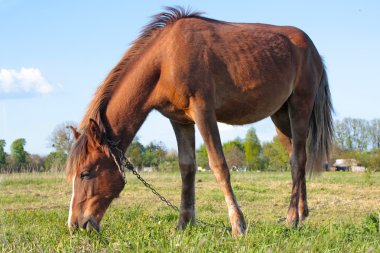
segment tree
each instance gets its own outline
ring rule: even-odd
[[[199,166],[205,169],[209,170],[210,168],[208,160],[208,156],[206,148],[204,144],[202,144],[196,151],[196,160],[197,166]]]
[[[136,137],[128,148],[126,153],[128,158],[130,159],[131,163],[139,169],[141,169],[143,165],[143,159],[145,151],[145,150],[144,146],[140,143],[137,137]]]
[[[380,149],[380,119],[374,119],[370,122],[369,131],[370,139],[372,148],[375,149]]]
[[[157,143],[151,142],[145,149],[145,151],[142,162],[144,166],[149,167],[155,167],[157,170],[161,161],[163,161],[166,154],[166,149],[163,143],[161,142]]]
[[[28,154],[24,149],[25,144],[26,146],[26,140],[23,138],[19,138],[21,139],[16,139],[11,145],[11,158],[15,166],[19,168],[17,169],[20,170],[20,168],[26,165],[28,160]]]
[[[0,139],[0,168],[5,167],[7,163],[6,160],[7,155],[5,151],[4,150],[6,144],[5,140]]]
[[[28,158],[28,168],[30,172],[33,171],[43,171],[44,169],[44,165],[45,159],[39,155],[37,154],[30,154]]]
[[[336,141],[338,146],[344,150],[353,150],[357,149],[361,151],[364,151],[368,149],[370,140],[369,129],[369,125],[368,121],[361,119],[346,118],[341,121],[336,121],[335,124]]]
[[[245,162],[245,155],[242,148],[243,145],[239,145],[243,143],[240,143],[235,141],[231,141],[224,144],[223,147],[225,158],[227,163],[230,168],[230,169],[239,168],[243,167]]]
[[[380,149],[377,149],[372,151],[368,166],[369,169],[379,171],[380,169]]]
[[[248,170],[256,170],[260,168],[260,159],[261,145],[256,133],[255,129],[252,127],[247,131],[244,143],[245,155],[245,159],[246,165]]]
[[[282,144],[278,136],[275,136],[272,142],[264,143],[263,146],[263,158],[268,168],[274,170],[287,170],[290,166],[290,162],[288,153],[284,146]]]
[[[70,121],[57,125],[50,136],[49,141],[51,145],[56,151],[50,153],[46,158],[44,162],[44,166],[46,170],[51,171],[60,171],[64,170],[68,154],[70,151],[74,142],[74,136],[69,126],[76,127],[76,124]]]
[[[241,138],[237,137],[237,138],[231,141],[229,141],[223,144],[223,149],[227,148],[231,146],[235,146],[236,147],[241,151],[244,153],[245,151],[244,145],[244,141]]]
[[[56,172],[58,171],[62,171],[66,168],[65,167],[67,156],[64,152],[51,152],[46,158],[44,162],[44,167],[46,171],[54,171]]]
[[[178,155],[177,151],[173,150],[171,150],[167,152],[163,161],[159,164],[159,171],[165,171],[170,172],[177,171],[179,170]]]
[[[62,123],[57,126],[56,127],[52,133],[49,140],[51,145],[55,150],[57,152],[61,152],[67,155],[69,152],[74,142],[74,137],[72,131],[67,127],[70,126],[76,126],[76,124],[72,122],[64,122],[66,123]]]

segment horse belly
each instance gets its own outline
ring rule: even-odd
[[[240,125],[247,124],[259,121],[267,117],[272,115],[279,110],[289,97],[291,93],[291,88],[284,88],[280,91],[273,92],[271,86],[266,87],[268,88],[258,87],[250,91],[241,92],[231,91],[225,96],[216,98],[215,105],[216,116],[218,121],[221,122],[233,125]]]

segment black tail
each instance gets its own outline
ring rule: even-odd
[[[327,75],[324,67],[323,69],[322,78],[315,98],[314,105],[309,125],[309,133],[307,143],[307,160],[306,169],[310,175],[314,172],[320,172],[322,169],[325,161],[328,161],[332,145],[334,133],[334,129],[332,115],[333,110]]]

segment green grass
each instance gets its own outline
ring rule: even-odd
[[[212,175],[208,173],[197,173],[197,210],[198,218],[218,225],[217,229],[197,224],[183,231],[174,231],[177,220],[177,214],[162,203],[131,174],[127,175],[128,183],[121,195],[108,210],[101,224],[102,229],[100,233],[88,233],[81,231],[72,235],[67,230],[66,223],[71,192],[71,186],[66,182],[63,174],[39,174],[3,175],[0,180],[0,248],[2,252],[170,252],[380,252],[379,214],[380,208],[380,173],[371,174],[369,178],[365,173],[324,173],[320,177],[308,180],[310,216],[299,229],[287,228],[282,221],[286,214],[291,184],[289,173],[233,173],[232,177],[234,189],[247,220],[248,228],[246,235],[236,239],[231,236],[227,216],[227,212],[223,196]],[[174,203],[179,203],[181,184],[179,173],[150,173],[142,176]]]

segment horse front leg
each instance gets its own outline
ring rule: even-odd
[[[216,119],[215,112],[209,108],[214,108],[211,106],[205,106],[203,107],[199,106],[191,111],[193,117],[201,134],[205,144],[208,154],[209,163],[212,171],[224,194],[225,200],[227,204],[229,217],[232,228],[232,232],[234,236],[245,234],[246,225],[243,214],[238,204],[233,191],[230,180],[230,175],[223,151]]]
[[[180,210],[180,214],[178,223],[176,228],[186,229],[187,224],[195,222],[195,176],[196,172],[195,149],[195,134],[194,125],[187,125],[181,124],[171,121],[177,140],[179,160],[179,164],[181,173],[182,183],[181,201]]]

